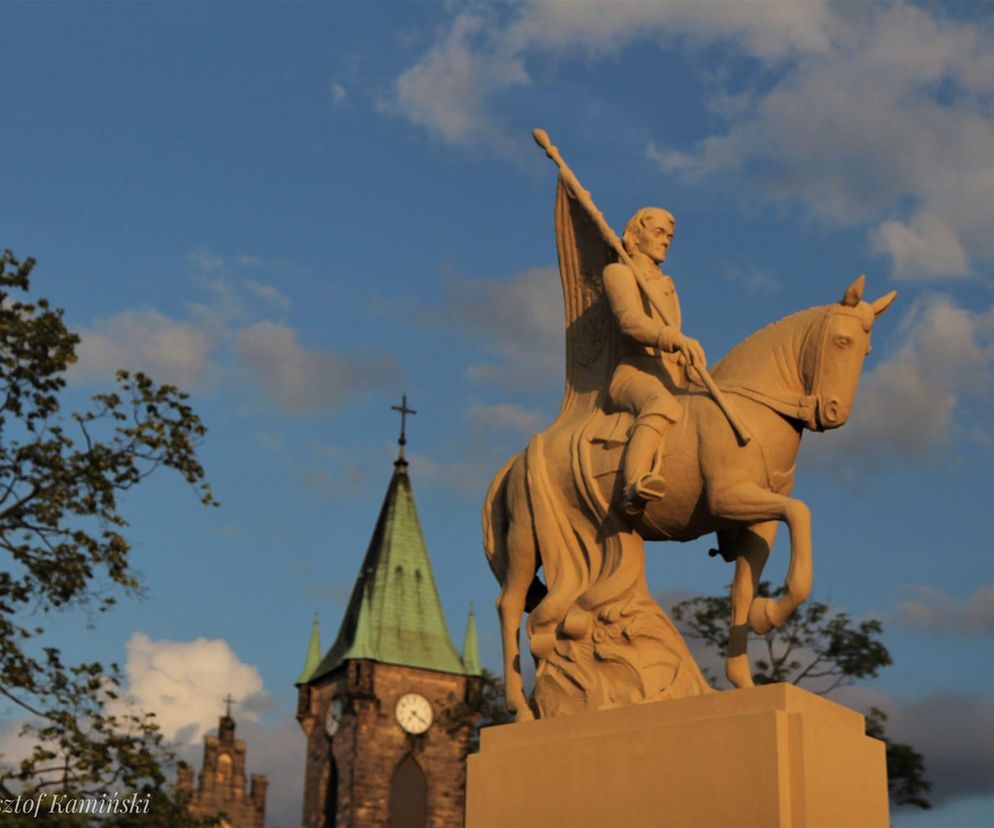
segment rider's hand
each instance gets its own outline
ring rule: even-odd
[[[677,350],[689,364],[697,368],[706,369],[707,365],[706,358],[703,348],[698,341],[690,337],[682,336],[680,340],[677,344]]]

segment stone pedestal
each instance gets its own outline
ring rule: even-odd
[[[793,686],[780,684],[484,729],[479,753],[468,758],[467,828],[593,828],[651,826],[790,828],[887,828],[889,823],[884,743],[866,736],[862,715]]]

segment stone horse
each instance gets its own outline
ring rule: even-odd
[[[501,626],[507,708],[520,720],[712,692],[673,623],[651,598],[644,576],[644,540],[691,540],[716,531],[720,556],[736,565],[731,592],[730,645],[726,657],[726,675],[735,688],[753,685],[745,643],[749,626],[760,635],[781,624],[808,596],[812,583],[811,517],[807,504],[790,495],[803,428],[818,431],[841,427],[850,414],[874,323],[896,297],[894,291],[872,302],[863,300],[863,276],[849,286],[840,302],[797,312],[760,330],[732,349],[711,374],[752,439],[742,446],[712,398],[692,385],[682,396],[682,416],[660,448],[668,493],[634,519],[618,509],[622,454],[631,414],[605,412],[603,388],[595,388],[567,344],[567,393],[559,418],[502,468],[491,485],[483,508],[484,543],[489,563],[502,588],[497,603]],[[756,590],[780,522],[786,523],[790,538],[790,560],[782,598],[756,597]],[[523,613],[536,666],[535,693],[529,702],[520,673],[519,630]],[[567,333],[590,339],[577,323],[599,299],[574,290],[581,301],[570,322],[570,296],[567,290]],[[560,230],[560,264],[566,286],[569,271],[579,271]],[[607,377],[611,359],[609,341],[598,350],[607,367],[593,373]],[[561,198],[560,212],[571,209]]]

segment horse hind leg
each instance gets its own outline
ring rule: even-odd
[[[515,716],[516,721],[527,721],[535,718],[525,693],[520,664],[520,632],[521,620],[527,607],[532,604],[544,588],[536,579],[537,563],[537,550],[530,520],[511,519],[507,535],[508,566],[500,594],[497,600],[497,611],[500,620],[504,663],[505,697],[508,711]]]
[[[504,659],[504,695],[508,711],[514,715],[516,721],[527,721],[535,718],[525,692],[524,682],[521,677],[521,619],[544,595],[544,586],[535,576],[539,565],[537,544],[525,487],[522,464],[516,463],[511,467],[504,492],[507,521],[503,544],[504,558],[507,564],[501,579],[501,590],[497,600],[497,614],[500,619],[501,642]]]
[[[501,588],[496,604],[501,630],[505,703],[508,711],[520,720],[533,717],[526,698],[520,670],[520,650],[519,637],[521,617],[528,607],[533,577],[526,577],[529,556],[534,562],[535,546],[528,533],[524,531],[521,518],[515,519],[516,509],[528,515],[528,499],[524,496],[523,455],[518,455],[508,461],[495,477],[488,491],[482,512],[482,522],[484,545],[489,564]]]
[[[763,569],[773,545],[778,527],[777,521],[770,521],[740,528],[734,536],[720,546],[723,557],[736,561],[731,593],[731,611],[728,647],[726,653],[725,671],[727,679],[736,688],[750,687],[754,685],[748,651],[749,614]]]

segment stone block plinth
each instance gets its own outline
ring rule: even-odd
[[[887,828],[889,823],[884,743],[866,736],[861,714],[791,685],[777,684],[545,720],[492,727],[483,731],[480,752],[468,758],[467,828],[622,828],[678,826],[689,828]]]

